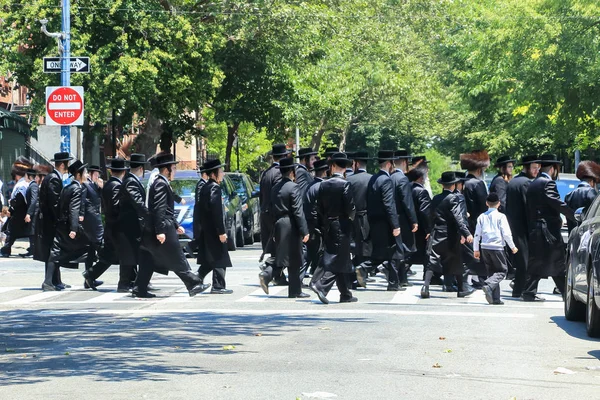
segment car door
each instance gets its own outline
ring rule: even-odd
[[[587,268],[590,255],[589,253],[591,241],[600,225],[600,196],[595,200],[582,218],[582,221],[577,228],[573,231],[569,241],[569,247],[570,251],[573,256],[573,271],[575,282],[575,290],[583,293],[587,292]]]

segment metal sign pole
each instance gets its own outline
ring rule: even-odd
[[[71,86],[70,79],[70,0],[62,0],[62,34],[63,32],[62,44],[63,50],[61,56],[61,86]],[[61,138],[60,151],[70,153],[70,126],[61,126]]]

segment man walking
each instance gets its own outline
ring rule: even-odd
[[[499,212],[505,213],[506,206],[507,188],[509,183],[513,176],[514,167],[516,160],[511,158],[510,156],[505,155],[498,158],[494,167],[498,169],[498,174],[493,179],[490,185],[489,193],[496,193],[500,200]]]

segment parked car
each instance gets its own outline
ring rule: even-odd
[[[244,243],[249,245],[260,240],[260,214],[259,191],[255,190],[255,185],[247,174],[241,173],[226,173],[235,186],[235,189],[240,198],[242,206]]]
[[[197,171],[190,171],[182,170],[176,172],[175,178],[171,183],[171,187],[175,193],[185,200],[185,204],[175,204],[175,216],[178,222],[184,229],[185,233],[179,236],[179,240],[182,247],[188,256],[193,256],[197,247],[194,241],[193,228],[193,211],[195,203],[195,190],[199,177]],[[228,247],[230,251],[234,251],[238,247],[244,247],[243,232],[243,223],[241,199],[235,189],[235,186],[229,177],[225,176],[221,184],[224,209],[226,214],[225,219],[225,224],[227,229],[228,241]],[[144,182],[145,187],[148,182]]]
[[[567,251],[567,259],[564,310],[566,319],[572,321],[580,321],[585,320],[588,335],[592,337],[600,337],[600,199],[599,195],[583,215],[583,209],[576,210],[576,218],[578,222],[577,228],[573,229],[569,237]]]

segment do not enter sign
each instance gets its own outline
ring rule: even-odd
[[[46,87],[46,124],[63,126],[68,125],[83,125],[84,119],[83,115],[84,107],[84,89],[80,86],[74,86],[72,87]]]

